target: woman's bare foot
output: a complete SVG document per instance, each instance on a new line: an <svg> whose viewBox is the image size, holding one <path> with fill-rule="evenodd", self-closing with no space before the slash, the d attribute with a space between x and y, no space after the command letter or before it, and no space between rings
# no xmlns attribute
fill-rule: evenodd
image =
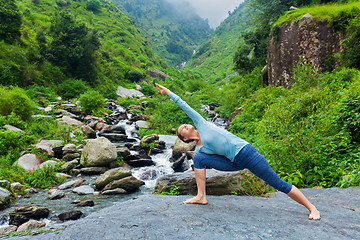
<svg viewBox="0 0 360 240"><path fill-rule="evenodd" d="M196 197L194 197L190 199L186 199L183 203L184 204L201 204L206 205L208 203L206 197L194 196Z"/></svg>
<svg viewBox="0 0 360 240"><path fill-rule="evenodd" d="M316 209L312 210L308 218L311 220L320 220L320 212L315 208Z"/></svg>

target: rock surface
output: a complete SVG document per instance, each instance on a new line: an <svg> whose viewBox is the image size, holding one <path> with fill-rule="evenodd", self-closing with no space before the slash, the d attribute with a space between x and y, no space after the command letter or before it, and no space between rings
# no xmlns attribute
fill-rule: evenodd
<svg viewBox="0 0 360 240"><path fill-rule="evenodd" d="M131 170L123 168L124 167L120 167L118 168L112 169L106 172L98 177L95 182L95 185L97 189L101 189L103 188L109 183L115 180L121 179L125 177L131 176Z"/></svg>
<svg viewBox="0 0 360 240"><path fill-rule="evenodd" d="M144 97L145 95L139 91L134 89L127 89L120 86L119 85L116 93L116 94L121 97L136 97L141 98L139 97Z"/></svg>
<svg viewBox="0 0 360 240"><path fill-rule="evenodd" d="M45 226L46 224L45 222L34 220L29 220L29 221L23 224L17 228L18 233L20 231L24 231L32 229L40 228Z"/></svg>
<svg viewBox="0 0 360 240"><path fill-rule="evenodd" d="M17 208L11 212L10 211L9 217L10 215L10 219L9 221L11 225L14 225L19 226L24 223L30 220L31 219L36 219L45 218L49 216L50 211L48 208L35 205L36 204L27 204L23 206L18 208Z"/></svg>
<svg viewBox="0 0 360 240"><path fill-rule="evenodd" d="M10 199L11 195L9 191L5 189L0 187L0 209L4 208L10 201Z"/></svg>
<svg viewBox="0 0 360 240"><path fill-rule="evenodd" d="M84 148L82 153L80 162L83 166L87 167L100 166L105 166L110 163L116 160L117 156L116 148L114 144L113 144L107 139L103 137L98 137L100 138L89 140Z"/></svg>
<svg viewBox="0 0 360 240"><path fill-rule="evenodd" d="M169 196L151 195L141 196L137 199L119 203L77 220L76 224L72 224L59 232L53 232L37 235L36 240L60 240L131 239L239 239L290 239L294 240L313 239L335 240L339 239L358 239L360 226L360 188L353 187L346 189L333 188L329 189L302 189L303 193L317 206L322 215L321 221L312 221L307 219L308 213L306 209L292 200L282 193L273 194L270 198L243 196L208 196L209 205L182 205L182 201L191 196ZM12 237L11 240L30 239L29 235L22 237Z"/></svg>
<svg viewBox="0 0 360 240"><path fill-rule="evenodd" d="M26 172L39 169L39 167L41 163L39 159L37 158L35 154L25 154L17 160L14 164L15 166L16 164L20 167Z"/></svg>

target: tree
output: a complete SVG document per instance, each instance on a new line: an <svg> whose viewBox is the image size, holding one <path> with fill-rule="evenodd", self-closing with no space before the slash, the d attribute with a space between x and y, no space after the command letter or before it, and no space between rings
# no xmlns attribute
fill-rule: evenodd
<svg viewBox="0 0 360 240"><path fill-rule="evenodd" d="M95 13L100 11L101 7L101 2L98 0L89 0L87 3L87 10L91 11Z"/></svg>
<svg viewBox="0 0 360 240"><path fill-rule="evenodd" d="M9 43L10 43L15 39L19 38L21 35L20 31L21 21L21 16L16 5L14 0L0 0L0 40L4 40Z"/></svg>
<svg viewBox="0 0 360 240"><path fill-rule="evenodd" d="M83 80L93 85L97 78L97 69L95 52L101 46L97 34L97 32L86 27L84 23L77 22L73 16L65 12L61 12L53 21L50 29L50 33L53 39L49 47L46 52L46 58L52 63L60 67L64 73L71 77Z"/></svg>

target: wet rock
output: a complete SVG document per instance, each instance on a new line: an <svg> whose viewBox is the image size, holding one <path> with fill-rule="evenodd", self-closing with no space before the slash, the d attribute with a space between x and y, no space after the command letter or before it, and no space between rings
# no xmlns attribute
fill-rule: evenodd
<svg viewBox="0 0 360 240"><path fill-rule="evenodd" d="M186 143L182 141L178 138L176 140L173 148L172 159L177 159L181 157L183 152L184 153L185 153L189 151L193 151L195 149L196 143L195 141L188 143Z"/></svg>
<svg viewBox="0 0 360 240"><path fill-rule="evenodd" d="M94 191L94 190L91 186L87 185L82 185L82 186L74 188L73 191L73 192L78 194L79 195L88 195L93 193Z"/></svg>
<svg viewBox="0 0 360 240"><path fill-rule="evenodd" d="M25 192L28 194L34 194L39 192L34 188L27 188L29 189L25 189Z"/></svg>
<svg viewBox="0 0 360 240"><path fill-rule="evenodd" d="M9 226L2 228L0 228L0 237L1 237L6 234L13 232L15 232L17 230L17 226L13 225L9 225Z"/></svg>
<svg viewBox="0 0 360 240"><path fill-rule="evenodd" d="M122 142L127 140L127 135L118 133L99 133L99 136L105 137L106 138L113 142Z"/></svg>
<svg viewBox="0 0 360 240"><path fill-rule="evenodd" d="M89 167L85 168L82 168L80 169L80 173L84 174L95 175L101 174L107 171L109 169L106 167Z"/></svg>
<svg viewBox="0 0 360 240"><path fill-rule="evenodd" d="M48 196L49 201L50 200L54 200L59 199L64 197L65 195L64 191L60 190L57 190L50 194L50 196Z"/></svg>
<svg viewBox="0 0 360 240"><path fill-rule="evenodd" d="M22 190L22 186L21 183L17 182L13 182L15 183L11 183L11 188L12 188L14 192L20 192Z"/></svg>
<svg viewBox="0 0 360 240"><path fill-rule="evenodd" d="M0 188L0 210L4 208L9 204L11 195L9 191L1 187Z"/></svg>
<svg viewBox="0 0 360 240"><path fill-rule="evenodd" d="M82 153L80 162L82 166L88 167L99 166L105 166L112 162L116 160L117 156L116 149L115 145L113 144L107 139L103 137L100 137L96 139L92 139L88 140L86 145L84 148Z"/></svg>
<svg viewBox="0 0 360 240"><path fill-rule="evenodd" d="M24 131L20 129L10 125L5 125L2 127L11 131L14 131L26 133Z"/></svg>
<svg viewBox="0 0 360 240"><path fill-rule="evenodd" d="M236 172L225 172L211 169L207 170L206 185L206 193L209 195L231 195L234 191L239 195L245 195L252 190L249 182L251 182L253 186L255 183L263 188L265 193L271 191L271 187L264 182L260 179L254 176L251 172L247 170L243 170ZM197 195L197 190L195 177L193 172L184 172L182 173L176 173L165 176L157 179L154 191L155 194L160 193L165 191L169 192L172 185L178 186L181 195Z"/></svg>
<svg viewBox="0 0 360 240"><path fill-rule="evenodd" d="M153 142L157 140L159 140L159 135L155 134L150 134L152 135L148 135L142 138L141 140L141 144L148 144Z"/></svg>
<svg viewBox="0 0 360 240"><path fill-rule="evenodd" d="M94 129L87 125L83 125L82 124L81 129L86 135L87 133L87 136L91 138L95 138L96 137L96 133Z"/></svg>
<svg viewBox="0 0 360 240"><path fill-rule="evenodd" d="M183 172L187 170L186 166L184 166L184 161L186 158L186 154L183 155L183 156L178 159L173 163L172 167L175 173L176 172Z"/></svg>
<svg viewBox="0 0 360 240"><path fill-rule="evenodd" d="M76 159L68 162L65 162L61 167L62 171L64 172L68 172L74 168L79 164L79 160Z"/></svg>
<svg viewBox="0 0 360 240"><path fill-rule="evenodd" d="M83 214L81 211L77 210L73 210L65 212L64 212L58 215L58 217L61 221L76 220L80 218Z"/></svg>
<svg viewBox="0 0 360 240"><path fill-rule="evenodd" d="M17 160L14 164L15 165L17 165L22 168L26 172L39 169L39 167L41 163L39 159L37 158L35 154L25 154Z"/></svg>
<svg viewBox="0 0 360 240"><path fill-rule="evenodd" d="M62 190L67 189L73 187L77 187L82 185L84 181L83 179L78 179L74 180L67 182L64 183L59 186L58 187L59 190Z"/></svg>
<svg viewBox="0 0 360 240"><path fill-rule="evenodd" d="M115 133L126 134L124 127L119 125L112 125L108 126L102 129L100 133Z"/></svg>
<svg viewBox="0 0 360 240"><path fill-rule="evenodd" d="M142 167L149 166L153 166L156 164L150 159L134 159L130 160L125 160L127 164L128 164L133 167Z"/></svg>
<svg viewBox="0 0 360 240"><path fill-rule="evenodd" d="M91 200L76 200L72 202L72 204L76 204L76 207L81 207L90 206L94 206L94 202Z"/></svg>
<svg viewBox="0 0 360 240"><path fill-rule="evenodd" d="M127 191L121 188L114 188L116 189L108 190L101 192L102 195L114 195L125 194L129 193Z"/></svg>
<svg viewBox="0 0 360 240"><path fill-rule="evenodd" d="M142 173L139 177L140 179L145 180L153 180L158 178L159 172L159 171L152 169L154 170L148 170Z"/></svg>
<svg viewBox="0 0 360 240"><path fill-rule="evenodd" d="M21 231L25 231L27 230L40 228L46 226L46 223L41 221L33 220L29 220L29 221L21 225L17 228L17 232Z"/></svg>
<svg viewBox="0 0 360 240"><path fill-rule="evenodd" d="M23 206L18 208L9 213L10 218L9 223L12 225L20 226L22 224L30 220L30 219L34 219L38 220L41 218L47 218L50 212L48 208L39 206L34 204L27 204Z"/></svg>
<svg viewBox="0 0 360 240"><path fill-rule="evenodd" d="M112 169L106 172L98 177L95 182L96 189L103 189L106 185L115 180L117 180L121 179L125 177L131 176L131 171L122 167L120 167L118 168Z"/></svg>
<svg viewBox="0 0 360 240"><path fill-rule="evenodd" d="M113 181L108 184L104 187L104 191L109 190L115 189L117 188L121 188L125 190L130 193L138 190L140 186L145 184L144 182L139 180L132 176L128 176L130 177L121 178L123 179Z"/></svg>

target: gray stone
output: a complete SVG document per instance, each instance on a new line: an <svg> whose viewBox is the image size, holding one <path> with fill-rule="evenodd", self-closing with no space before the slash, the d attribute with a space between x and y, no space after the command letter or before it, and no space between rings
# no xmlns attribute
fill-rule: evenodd
<svg viewBox="0 0 360 240"><path fill-rule="evenodd" d="M182 156L182 153L185 153L189 151L193 151L194 150L196 145L196 141L190 142L191 143L186 143L182 141L178 138L177 138L174 145L173 150L172 157L173 159L177 159Z"/></svg>
<svg viewBox="0 0 360 240"><path fill-rule="evenodd" d="M251 191L251 187L255 182L257 186L261 186L263 193L270 192L272 188L260 179L254 176L251 172L247 170L243 170L236 172L227 172L219 171L212 169L208 169L206 176L206 191L208 195L229 195L235 193L239 195L248 195ZM154 193L170 192L171 186L178 186L181 195L197 195L197 189L195 177L193 172L183 172L181 173L176 173L165 176L157 179L154 191ZM251 185L248 183L252 183Z"/></svg>
<svg viewBox="0 0 360 240"><path fill-rule="evenodd" d="M132 176L128 176L130 177L127 177L117 180L111 182L104 187L104 191L109 190L111 190L117 188L121 188L125 190L130 193L138 190L140 186L145 184L143 181L139 180Z"/></svg>
<svg viewBox="0 0 360 240"><path fill-rule="evenodd" d="M82 166L88 167L99 166L105 166L112 162L116 160L117 156L116 149L115 145L113 144L107 139L103 137L100 137L96 139L92 139L88 140L86 145L84 148L82 153L80 162Z"/></svg>
<svg viewBox="0 0 360 240"><path fill-rule="evenodd" d="M76 145L74 144L67 144L62 148L63 154L64 155L66 155L68 153L73 153L77 152Z"/></svg>
<svg viewBox="0 0 360 240"><path fill-rule="evenodd" d="M47 218L50 212L48 208L39 206L34 204L27 204L23 206L18 208L9 213L10 218L9 223L9 224L19 226L24 223L30 220L31 219L35 219L39 220L41 218Z"/></svg>
<svg viewBox="0 0 360 240"><path fill-rule="evenodd" d="M129 149L126 147L118 147L117 149L116 147L117 154L118 156L122 156L125 157L130 155L131 154Z"/></svg>
<svg viewBox="0 0 360 240"><path fill-rule="evenodd" d="M76 207L81 207L90 206L94 206L94 202L91 200L78 200L80 201L75 201L71 203L77 204L76 205Z"/></svg>
<svg viewBox="0 0 360 240"><path fill-rule="evenodd" d="M150 123L146 121L141 120L137 120L139 121L135 121L137 122L135 123L138 128L143 128L144 129L149 128Z"/></svg>
<svg viewBox="0 0 360 240"><path fill-rule="evenodd" d="M21 183L17 182L13 182L15 183L11 183L11 188L12 188L14 192L20 192L22 190L22 186Z"/></svg>
<svg viewBox="0 0 360 240"><path fill-rule="evenodd" d="M155 161L154 163L151 159L133 159L129 160L125 160L126 163L133 167L140 167L151 166L155 165Z"/></svg>
<svg viewBox="0 0 360 240"><path fill-rule="evenodd" d="M141 140L141 144L148 144L153 142L157 140L159 140L159 135L155 134L151 134L151 135L144 136Z"/></svg>
<svg viewBox="0 0 360 240"><path fill-rule="evenodd" d="M2 127L11 131L14 131L26 133L24 131L16 127L9 125L5 125Z"/></svg>
<svg viewBox="0 0 360 240"><path fill-rule="evenodd" d="M155 68L148 68L146 72L150 77L157 78L163 81L165 81L165 79L171 77L169 76L163 72Z"/></svg>
<svg viewBox="0 0 360 240"><path fill-rule="evenodd" d="M64 191L60 190L56 190L55 192L51 193L48 197L48 199L53 200L63 198L65 195Z"/></svg>
<svg viewBox="0 0 360 240"><path fill-rule="evenodd" d="M119 125L110 125L105 127L101 130L100 134L101 133L117 133L126 134L125 129L123 126Z"/></svg>
<svg viewBox="0 0 360 240"><path fill-rule="evenodd" d="M56 173L56 176L57 178L64 177L67 179L72 177L73 176L63 173Z"/></svg>
<svg viewBox="0 0 360 240"><path fill-rule="evenodd" d="M47 154L48 157L54 157L54 150L52 150L56 147L62 147L62 140L42 140L38 143L37 143L35 147L43 151Z"/></svg>
<svg viewBox="0 0 360 240"><path fill-rule="evenodd" d="M26 172L39 169L39 167L41 163L39 159L37 158L35 154L25 154L17 160L14 164L15 165L17 165L22 168Z"/></svg>
<svg viewBox="0 0 360 240"><path fill-rule="evenodd" d="M116 189L108 190L101 192L102 195L114 195L125 194L129 193L127 191L121 188L114 188Z"/></svg>
<svg viewBox="0 0 360 240"><path fill-rule="evenodd" d="M109 169L106 167L88 167L86 168L81 168L80 171L82 174L89 174L96 175L104 173Z"/></svg>
<svg viewBox="0 0 360 240"><path fill-rule="evenodd" d="M68 153L63 156L63 160L66 161L70 161L75 159L80 158L81 154L80 156L80 153L74 152L76 153Z"/></svg>
<svg viewBox="0 0 360 240"><path fill-rule="evenodd" d="M55 166L59 163L56 161L52 160L48 160L40 164L39 168L41 169L42 168L45 166L46 166L50 167L55 168Z"/></svg>
<svg viewBox="0 0 360 240"><path fill-rule="evenodd" d="M144 97L145 95L139 91L134 89L127 89L120 86L119 85L116 93L116 94L121 97L138 97L136 98Z"/></svg>
<svg viewBox="0 0 360 240"><path fill-rule="evenodd" d="M6 234L13 232L15 232L17 230L17 226L13 225L11 225L1 228L0 229L0 237L1 237Z"/></svg>
<svg viewBox="0 0 360 240"><path fill-rule="evenodd" d="M64 183L59 186L58 187L59 190L62 190L67 189L73 187L77 187L82 185L84 181L83 179L78 179L74 180L67 182Z"/></svg>
<svg viewBox="0 0 360 240"><path fill-rule="evenodd" d="M29 221L21 225L17 228L17 232L21 231L25 231L27 230L40 228L46 226L46 223L41 221L33 220L29 220Z"/></svg>
<svg viewBox="0 0 360 240"><path fill-rule="evenodd" d="M61 170L64 172L68 172L74 168L79 164L79 161L76 159L68 162L66 162L61 166Z"/></svg>
<svg viewBox="0 0 360 240"><path fill-rule="evenodd" d="M118 133L99 133L99 136L105 137L106 138L113 142L123 142L127 140L127 135Z"/></svg>
<svg viewBox="0 0 360 240"><path fill-rule="evenodd" d="M79 121L68 116L63 116L61 119L61 123L68 125L82 126L83 124L83 123Z"/></svg>
<svg viewBox="0 0 360 240"><path fill-rule="evenodd" d="M74 188L73 191L73 192L78 194L81 195L88 195L93 193L94 191L94 190L91 186L87 185L82 185L82 186Z"/></svg>
<svg viewBox="0 0 360 240"><path fill-rule="evenodd" d="M11 195L9 191L1 187L0 188L0 209L6 208L7 204L9 204Z"/></svg>
<svg viewBox="0 0 360 240"><path fill-rule="evenodd" d="M98 177L95 182L95 185L97 189L102 189L109 183L115 180L121 179L125 177L131 176L131 170L120 167L118 168L112 169L106 172Z"/></svg>
<svg viewBox="0 0 360 240"><path fill-rule="evenodd" d="M96 134L95 130L90 127L91 126L86 125L82 125L81 128L82 131L86 134L91 137L94 137Z"/></svg>

